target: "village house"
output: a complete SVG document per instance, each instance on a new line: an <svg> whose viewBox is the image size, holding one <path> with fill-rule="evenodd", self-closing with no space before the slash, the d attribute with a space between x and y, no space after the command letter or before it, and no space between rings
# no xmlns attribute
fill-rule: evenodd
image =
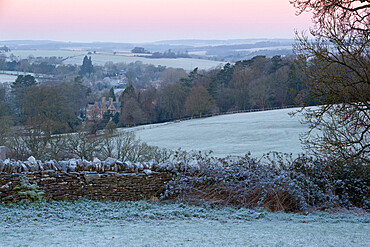
<svg viewBox="0 0 370 247"><path fill-rule="evenodd" d="M0 53L3 52L10 52L11 51L8 47L4 45L3 47L0 47Z"/></svg>
<svg viewBox="0 0 370 247"><path fill-rule="evenodd" d="M121 102L117 101L119 100L113 101L113 98L109 98L107 102L106 97L102 97L101 101L97 101L93 104L88 104L87 108L86 109L86 119L89 121L97 121L103 119L103 117L105 113L110 113L113 117L117 112L119 115L121 108Z"/></svg>

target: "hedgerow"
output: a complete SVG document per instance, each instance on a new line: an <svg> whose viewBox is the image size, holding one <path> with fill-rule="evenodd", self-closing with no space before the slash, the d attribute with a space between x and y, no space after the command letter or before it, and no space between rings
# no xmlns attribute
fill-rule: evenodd
<svg viewBox="0 0 370 247"><path fill-rule="evenodd" d="M169 198L181 202L200 205L204 204L243 207L248 208L263 207L271 211L295 211L318 210L339 207L351 208L358 207L368 210L369 206L369 165L356 161L321 160L301 155L294 159L289 155L284 154L270 153L259 159L252 158L248 155L236 158L216 158L200 154L193 156L193 161L175 163L176 175L168 185L162 198Z"/></svg>

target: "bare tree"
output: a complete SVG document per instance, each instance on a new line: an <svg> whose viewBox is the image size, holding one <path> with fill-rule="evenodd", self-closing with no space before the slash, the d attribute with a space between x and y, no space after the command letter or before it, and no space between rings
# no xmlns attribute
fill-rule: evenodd
<svg viewBox="0 0 370 247"><path fill-rule="evenodd" d="M213 110L215 110L216 106L208 92L207 89L202 86L198 86L200 87L193 87L190 92L187 98L186 97L185 105L186 113L192 116L196 115L202 117L202 114L206 114L212 111Z"/></svg>
<svg viewBox="0 0 370 247"><path fill-rule="evenodd" d="M303 112L307 123L309 123L310 129L304 139L307 148L317 154L322 155L334 155L342 159L358 158L366 162L370 162L369 154L370 150L370 75L369 52L370 0L289 0L297 10L297 14L307 11L313 14L314 27L309 31L313 38L309 39L305 34L297 35L297 43L294 48L300 66L308 77L307 89L304 94L303 100L312 99L321 106L313 108L305 108Z"/></svg>
<svg viewBox="0 0 370 247"><path fill-rule="evenodd" d="M87 131L83 129L82 129L74 133L68 134L68 144L67 144L69 151L70 155L83 159L89 160L93 160L101 150L100 150L102 142L102 138L99 138L99 136L92 134L91 134Z"/></svg>
<svg viewBox="0 0 370 247"><path fill-rule="evenodd" d="M234 70L233 74L232 79L230 82L231 86L234 90L234 92L235 102L238 108L238 109L245 110L250 106L250 83L253 77L260 77L259 73L253 74L252 70L250 68L241 66L237 66Z"/></svg>
<svg viewBox="0 0 370 247"><path fill-rule="evenodd" d="M154 160L158 162L162 162L167 161L170 157L171 153L165 149L161 149L156 146L151 146L137 139L134 133L129 131L125 131L120 133L112 139L114 144L113 156L123 161L138 162L146 162L152 160Z"/></svg>
<svg viewBox="0 0 370 247"><path fill-rule="evenodd" d="M182 78L186 78L187 76L187 74L185 70L184 69L180 69L168 68L169 69L166 69L161 73L160 77L162 81L163 85L165 85L169 83L173 83L177 82Z"/></svg>

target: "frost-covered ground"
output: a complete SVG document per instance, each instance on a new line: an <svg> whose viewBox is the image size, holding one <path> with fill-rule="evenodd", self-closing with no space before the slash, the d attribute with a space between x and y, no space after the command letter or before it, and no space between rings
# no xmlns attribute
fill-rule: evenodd
<svg viewBox="0 0 370 247"><path fill-rule="evenodd" d="M291 117L287 114L298 109L287 109L259 112L232 114L200 119L189 120L175 123L168 123L155 125L141 126L134 129L137 136L143 141L149 144L173 150L180 148L188 151L192 150L213 151L213 155L223 157L229 155L244 155L250 151L252 155L258 157L271 151L297 154L302 152L299 135L308 130L307 126L300 124L298 117Z"/></svg>
<svg viewBox="0 0 370 247"><path fill-rule="evenodd" d="M87 51L78 51L58 50L12 50L12 51L5 53L8 57L12 54L17 57L21 59L26 59L30 56L39 57L60 57L64 58L76 56L82 56L87 55ZM81 63L82 65L82 61L81 59Z"/></svg>
<svg viewBox="0 0 370 247"><path fill-rule="evenodd" d="M216 67L221 64L225 64L224 62L214 61L202 59L182 58L174 59L151 59L142 57L124 56L120 55L98 54L90 54L88 55L86 51L78 51L56 50L14 50L6 54L8 55L13 54L20 58L26 58L31 55L35 57L41 56L44 57L50 57L54 56L58 57L69 58L64 61L65 64L82 64L83 57L87 55L92 57L93 64L103 65L107 62L111 61L115 63L133 63L139 61L145 64L152 64L156 66L160 65L163 66L177 68L182 68L186 70L191 70L197 67L200 69L208 69Z"/></svg>
<svg viewBox="0 0 370 247"><path fill-rule="evenodd" d="M177 68L182 68L189 71L197 67L200 69L205 69L207 70L219 66L220 64L224 65L224 62L220 62L216 61L200 59L185 58L169 59L170 58L153 59L141 57L125 56L119 55L97 54L90 55L94 64L103 65L110 60L114 63L133 63L139 61L145 64L152 64L156 66L160 65L163 66ZM76 64L81 64L82 57L74 57L65 61L65 63Z"/></svg>
<svg viewBox="0 0 370 247"><path fill-rule="evenodd" d="M139 202L113 202L103 203L87 201L73 202L61 202L7 205L0 205L0 246L370 246L370 218L368 214L351 212L337 213L316 213L306 214L270 213L263 210L256 210L227 208L214 208L174 204Z"/></svg>
<svg viewBox="0 0 370 247"><path fill-rule="evenodd" d="M14 82L17 77L18 76L5 74L0 74L0 83L9 82Z"/></svg>

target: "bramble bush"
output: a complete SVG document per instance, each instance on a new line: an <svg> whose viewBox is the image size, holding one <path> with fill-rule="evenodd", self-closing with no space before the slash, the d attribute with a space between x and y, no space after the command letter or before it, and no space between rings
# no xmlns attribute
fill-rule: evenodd
<svg viewBox="0 0 370 247"><path fill-rule="evenodd" d="M294 159L289 155L276 153L271 153L258 160L249 156L234 158L216 158L199 154L193 157L193 161L188 163L180 162L176 163L176 176L167 186L162 198L172 198L178 201L191 204L204 204L243 207L250 208L263 207L271 211L293 211L322 210L337 207L343 207L347 208L358 207L369 210L369 191L368 187L369 181L369 165L356 161L320 160L302 155Z"/></svg>

